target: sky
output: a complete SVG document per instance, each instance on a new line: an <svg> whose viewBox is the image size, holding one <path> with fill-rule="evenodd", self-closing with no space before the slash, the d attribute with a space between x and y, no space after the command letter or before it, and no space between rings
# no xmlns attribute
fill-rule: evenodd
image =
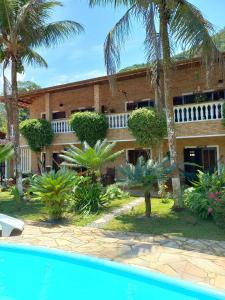
<svg viewBox="0 0 225 300"><path fill-rule="evenodd" d="M122 15L126 9L115 10L111 7L101 7L89 8L87 0L62 0L64 6L55 10L50 21L63 20L74 20L82 24L85 28L85 33L78 36L73 36L57 47L45 49L36 49L44 57L48 64L48 68L31 67L27 66L24 74L19 74L19 80L31 80L43 87L55 85L96 77L101 76L106 74L104 63L103 46L106 35L116 22ZM144 38L144 33L141 24L134 24L132 32L132 36L127 42L121 57L121 68L139 63L143 63L145 59L143 42ZM200 8L206 18L214 25L217 31L225 27L224 17L225 7L225 0L191 0L190 2ZM2 80L0 79L0 85Z"/></svg>

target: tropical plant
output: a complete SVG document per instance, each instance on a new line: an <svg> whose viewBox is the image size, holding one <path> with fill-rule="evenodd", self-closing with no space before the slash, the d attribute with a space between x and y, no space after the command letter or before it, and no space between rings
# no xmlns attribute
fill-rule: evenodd
<svg viewBox="0 0 225 300"><path fill-rule="evenodd" d="M0 163L10 159L13 155L14 154L13 145L11 144L5 144L7 145L0 146Z"/></svg>
<svg viewBox="0 0 225 300"><path fill-rule="evenodd" d="M86 141L91 147L95 147L94 146L98 140L102 140L106 138L107 131L108 127L108 122L106 116L102 114L94 112L79 112L72 114L72 115L70 119L70 125L80 141L82 142Z"/></svg>
<svg viewBox="0 0 225 300"><path fill-rule="evenodd" d="M89 146L88 143L84 142L81 149L75 146L71 146L66 150L60 156L64 161L63 165L69 166L75 168L86 168L87 172L93 179L95 182L96 176L99 177L102 168L106 163L114 161L117 158L123 153L123 149L122 151L113 152L113 148L115 147L116 143L108 143L107 140L102 141L98 140L94 147Z"/></svg>
<svg viewBox="0 0 225 300"><path fill-rule="evenodd" d="M224 190L225 186L225 169L222 167L219 174L217 170L213 174L205 173L201 171L198 172L197 179L196 181L192 183L193 187L186 189L184 193L184 198L185 204L190 210L201 218L206 219L212 215L212 204L217 196Z"/></svg>
<svg viewBox="0 0 225 300"><path fill-rule="evenodd" d="M151 69L152 79L156 91L157 101L161 101L164 97L167 122L168 138L171 165L176 166L171 176L174 194L177 195L176 206L182 206L181 188L178 161L176 141L176 131L173 110L173 100L171 92L172 60L172 50L177 46L185 50L189 49L189 55L200 54L207 69L206 74L208 75L219 55L218 51L211 35L213 31L213 26L205 19L200 11L187 0L161 0L139 1L134 0L128 1L123 0L119 1L115 0L89 0L90 6L113 4L115 9L125 5L128 9L108 34L105 43L105 63L108 75L114 75L120 67L120 52L131 33L131 28L132 18L137 20L141 24L143 24L146 34L144 43L147 60L147 67Z"/></svg>
<svg viewBox="0 0 225 300"><path fill-rule="evenodd" d="M92 177L86 176L87 177L81 176L77 176L77 179L71 197L72 206L74 207L75 211L77 211L84 214L96 213L103 207L106 202L106 198L105 200L103 196L102 198L103 191L103 187L101 183L99 182L93 182Z"/></svg>
<svg viewBox="0 0 225 300"><path fill-rule="evenodd" d="M159 145L162 140L166 135L167 131L166 124L166 119L164 113L159 113L156 109L150 108L142 108L133 111L129 117L128 122L128 127L131 132L139 144L144 147L149 148Z"/></svg>
<svg viewBox="0 0 225 300"><path fill-rule="evenodd" d="M65 210L65 205L67 200L68 200L73 188L75 180L75 173L69 170L65 169L61 169L56 172L55 171L51 171L40 176L37 176L32 179L31 184L30 192L34 199L42 201L45 205L51 219L56 220L62 218L63 213Z"/></svg>
<svg viewBox="0 0 225 300"><path fill-rule="evenodd" d="M106 192L104 193L103 197L109 201L111 201L115 199L129 198L127 197L129 197L129 193L124 191L116 184L112 184L110 185L106 188Z"/></svg>
<svg viewBox="0 0 225 300"><path fill-rule="evenodd" d="M46 67L47 63L34 49L41 46L48 47L55 45L61 42L71 34L78 34L82 32L83 28L79 23L72 21L48 22L53 9L63 5L60 1L37 0L0 0L0 59L3 64L3 72L10 64L11 72L11 87L7 89L7 81L4 74L4 93L6 104L9 123L8 131L13 123L14 137L15 166L17 187L21 195L23 191L22 184L21 157L19 143L19 113L18 96L17 73L24 71L24 64L37 65ZM10 131L8 136L11 136Z"/></svg>
<svg viewBox="0 0 225 300"><path fill-rule="evenodd" d="M122 166L118 169L125 178L125 183L130 186L135 186L139 187L143 190L145 199L146 215L149 218L151 215L151 192L153 185L161 181L166 179L167 175L170 171L170 168L166 167L165 166L166 159L159 163L154 161L150 159L146 161L143 157L139 157L136 165L131 164L127 164L124 166Z"/></svg>
<svg viewBox="0 0 225 300"><path fill-rule="evenodd" d="M225 229L225 190L222 191L222 192L215 194L214 198L214 202L212 204L211 213L216 224L220 227Z"/></svg>

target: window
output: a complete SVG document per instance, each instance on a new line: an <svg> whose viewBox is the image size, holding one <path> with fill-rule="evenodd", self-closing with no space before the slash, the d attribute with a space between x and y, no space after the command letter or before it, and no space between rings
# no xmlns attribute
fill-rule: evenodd
<svg viewBox="0 0 225 300"><path fill-rule="evenodd" d="M144 101L130 102L126 103L126 111L131 111L139 108L148 107L154 107L154 100L142 100Z"/></svg>
<svg viewBox="0 0 225 300"><path fill-rule="evenodd" d="M46 119L46 113L41 113L41 119Z"/></svg>
<svg viewBox="0 0 225 300"><path fill-rule="evenodd" d="M138 158L142 156L143 156L146 161L149 157L148 152L147 154L147 150L141 149L133 149L131 150L127 150L127 155L128 163L130 163L136 165L137 161Z"/></svg>
<svg viewBox="0 0 225 300"><path fill-rule="evenodd" d="M53 159L52 164L53 170L58 171L60 167L60 165L63 161L61 157L60 156L59 157L60 153L53 153Z"/></svg>
<svg viewBox="0 0 225 300"><path fill-rule="evenodd" d="M62 111L58 112L53 112L52 115L52 119L54 120L58 119L62 119L66 118L66 114L65 111Z"/></svg>
<svg viewBox="0 0 225 300"><path fill-rule="evenodd" d="M72 110L71 113L72 114L78 112L87 112L85 111L94 112L95 110L95 108L93 107L89 107L85 108L82 108L78 109L80 108Z"/></svg>
<svg viewBox="0 0 225 300"><path fill-rule="evenodd" d="M186 95L181 96L177 96L173 97L173 104L174 106L179 105L197 103L201 102L216 101L220 100L225 98L225 90L217 90L215 91L206 92L198 93L194 93Z"/></svg>

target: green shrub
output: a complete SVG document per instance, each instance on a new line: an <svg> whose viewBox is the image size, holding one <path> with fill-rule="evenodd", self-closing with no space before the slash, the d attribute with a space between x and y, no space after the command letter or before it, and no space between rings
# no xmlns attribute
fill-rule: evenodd
<svg viewBox="0 0 225 300"><path fill-rule="evenodd" d="M105 198L109 201L116 199L127 198L129 197L129 193L124 191L117 186L119 185L113 184L108 186L105 193L103 197Z"/></svg>
<svg viewBox="0 0 225 300"><path fill-rule="evenodd" d="M222 228L225 228L225 191L221 191L223 192L212 193L211 195L211 199L213 199L212 206L210 210L214 220L217 225Z"/></svg>
<svg viewBox="0 0 225 300"><path fill-rule="evenodd" d="M36 152L40 152L44 147L47 147L51 145L53 141L54 135L54 133L52 129L51 124L49 121L42 119L31 119L23 121L20 124L20 131L24 138L26 139L28 144L32 151Z"/></svg>
<svg viewBox="0 0 225 300"><path fill-rule="evenodd" d="M106 202L102 197L103 191L103 187L101 183L99 182L93 182L92 178L90 177L79 176L77 179L76 184L71 197L71 200L73 204L75 210L81 213L87 214L94 213L98 212L100 208L102 208Z"/></svg>
<svg viewBox="0 0 225 300"><path fill-rule="evenodd" d="M75 173L66 169L61 169L57 172L53 171L46 173L41 176L37 176L33 178L30 191L32 194L32 198L42 201L45 205L49 214L50 218L54 220L57 220L61 218L65 209L65 205L67 200L68 200L73 188L75 180Z"/></svg>
<svg viewBox="0 0 225 300"><path fill-rule="evenodd" d="M133 111L130 116L128 120L128 127L132 134L140 145L144 147L150 147L158 144L167 134L166 118L164 113L158 113L156 109L150 108L142 108Z"/></svg>
<svg viewBox="0 0 225 300"><path fill-rule="evenodd" d="M184 195L185 204L193 213L197 214L200 218L205 219L209 217L213 217L215 219L212 206L215 201L215 197L223 191L225 187L225 169L222 168L219 175L217 171L211 175L210 174L199 171L198 176L198 180L193 183L193 187L185 190Z"/></svg>
<svg viewBox="0 0 225 300"><path fill-rule="evenodd" d="M98 140L102 140L105 139L106 135L107 135L108 123L107 119L105 115L94 112L79 112L73 114L70 119L70 125L76 134L79 140L82 142L86 141L90 146L94 147L94 146Z"/></svg>

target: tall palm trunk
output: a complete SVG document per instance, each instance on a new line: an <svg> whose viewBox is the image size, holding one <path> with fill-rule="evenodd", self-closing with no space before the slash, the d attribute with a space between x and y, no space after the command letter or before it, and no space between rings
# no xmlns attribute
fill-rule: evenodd
<svg viewBox="0 0 225 300"><path fill-rule="evenodd" d="M150 218L151 214L151 196L150 192L146 191L144 197L145 195L145 204L146 212L145 214L147 218Z"/></svg>
<svg viewBox="0 0 225 300"><path fill-rule="evenodd" d="M171 78L171 55L169 39L168 32L168 18L166 6L166 2L165 0L161 3L159 12L160 14L160 33L162 42L163 60L163 65L164 87L164 92L165 106L167 122L168 138L168 142L170 154L170 158L171 164L175 166L174 171L172 175L172 181L173 191L175 198L175 206L182 207L183 205L181 194L180 176L179 172L177 152L176 137L176 132L174 119L173 112L173 100L171 94L171 88L170 84Z"/></svg>
<svg viewBox="0 0 225 300"><path fill-rule="evenodd" d="M11 79L12 91L12 95L13 121L14 141L14 147L15 163L16 181L16 185L19 192L22 197L23 194L22 178L21 161L21 151L20 146L19 125L19 112L18 101L17 80L17 63L15 58L12 58L11 69Z"/></svg>

